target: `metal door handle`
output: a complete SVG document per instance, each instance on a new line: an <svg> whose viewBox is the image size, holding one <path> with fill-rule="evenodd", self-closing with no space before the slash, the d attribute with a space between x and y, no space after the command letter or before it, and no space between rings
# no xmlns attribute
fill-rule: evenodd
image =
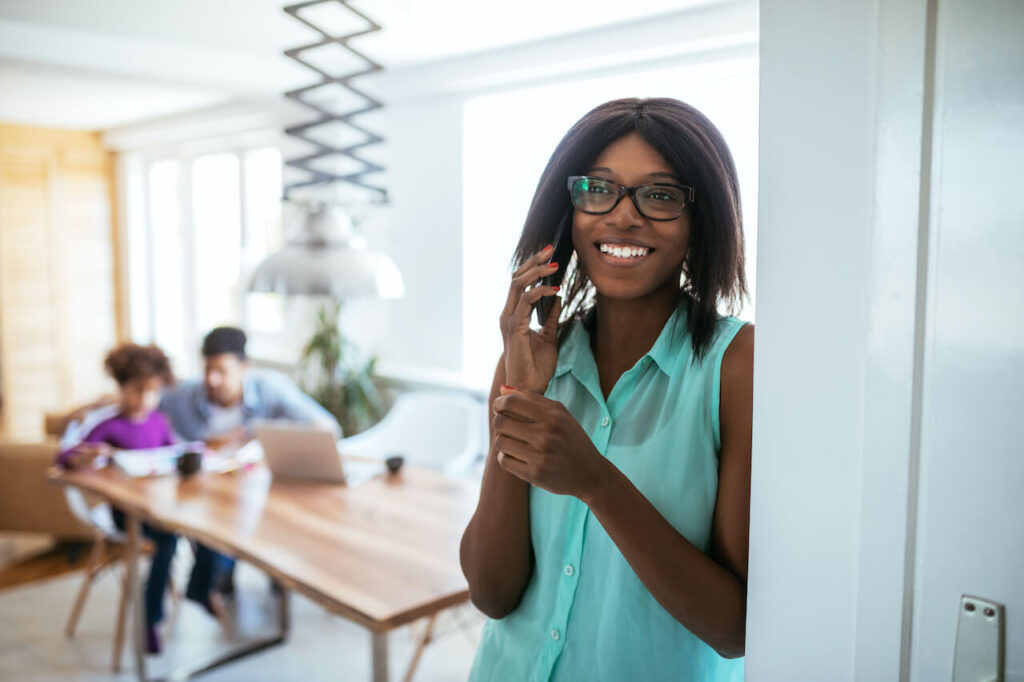
<svg viewBox="0 0 1024 682"><path fill-rule="evenodd" d="M952 682L1003 682L1004 660L1004 609L1002 605L980 598L967 595L963 595L960 600Z"/></svg>

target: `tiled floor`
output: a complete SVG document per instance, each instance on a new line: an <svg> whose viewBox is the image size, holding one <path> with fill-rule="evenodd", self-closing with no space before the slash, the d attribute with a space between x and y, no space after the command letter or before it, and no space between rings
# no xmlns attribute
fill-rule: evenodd
<svg viewBox="0 0 1024 682"><path fill-rule="evenodd" d="M0 680L38 681L77 680L92 682L134 679L130 651L126 648L121 675L110 673L118 574L110 570L95 583L73 640L63 637L64 624L80 582L79 574L0 591ZM370 633L361 627L334 616L301 596L291 595L292 626L289 642L198 677L209 682L245 681L340 680L371 680ZM439 638L424 650L415 678L418 682L466 680L483 619L468 606L452 614L447 614L438 622ZM169 672L180 664L232 647L217 623L195 605L183 600L165 624L165 652L159 657L149 659L151 676ZM270 595L266 576L243 563L236 573L238 634L257 635L272 625L276 604ZM409 628L401 628L390 633L390 677L397 681L403 677L415 645ZM179 586L184 583L191 558L183 551L174 562Z"/></svg>

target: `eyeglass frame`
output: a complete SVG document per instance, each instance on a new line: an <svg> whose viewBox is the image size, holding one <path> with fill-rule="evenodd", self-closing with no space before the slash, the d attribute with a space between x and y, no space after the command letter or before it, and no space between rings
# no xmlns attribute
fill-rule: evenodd
<svg viewBox="0 0 1024 682"><path fill-rule="evenodd" d="M567 186L570 196L570 201L575 209L589 215L605 215L612 212L618 205L624 195L628 194L638 213L646 219L658 221L668 221L678 219L690 204L695 203L695 191L692 187L673 183L648 183L631 187L622 186L605 178L582 175L568 176ZM646 187L673 187L679 189L686 190L688 194L678 215L670 218L656 218L646 215L640 208L636 196L638 190ZM587 211L577 207L573 201L573 187L577 181L584 179L591 180L597 180L608 183L617 188L618 194L614 202L608 210L599 212Z"/></svg>

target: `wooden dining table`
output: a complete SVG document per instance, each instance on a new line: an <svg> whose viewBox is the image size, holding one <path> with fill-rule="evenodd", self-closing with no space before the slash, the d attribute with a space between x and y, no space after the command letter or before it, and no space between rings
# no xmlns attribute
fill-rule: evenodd
<svg viewBox="0 0 1024 682"><path fill-rule="evenodd" d="M176 670L168 679L185 678L285 640L289 625L287 602L289 589L303 595L333 613L366 627L371 632L373 681L388 681L388 632L425 617L431 625L442 610L468 601L468 588L458 562L459 540L477 502L478 484L407 464L396 474L386 474L381 463L382 474L354 487L313 482L274 480L262 464L245 471L218 474L203 472L188 478L172 475L132 479L115 468L83 471L53 471L50 478L55 484L75 486L125 511L128 522L128 570L134 607L133 648L138 679L146 681L145 624L138 567L142 522L174 532L256 566L281 584L278 634L203 663ZM431 629L428 625L418 644L406 678L410 677Z"/></svg>

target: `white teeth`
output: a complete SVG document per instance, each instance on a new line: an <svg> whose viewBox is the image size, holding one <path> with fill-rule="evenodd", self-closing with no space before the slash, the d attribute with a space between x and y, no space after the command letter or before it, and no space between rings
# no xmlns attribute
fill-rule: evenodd
<svg viewBox="0 0 1024 682"><path fill-rule="evenodd" d="M649 248L643 247L620 246L611 244L601 243L599 246L600 251L618 258L633 258L645 256L649 253Z"/></svg>

